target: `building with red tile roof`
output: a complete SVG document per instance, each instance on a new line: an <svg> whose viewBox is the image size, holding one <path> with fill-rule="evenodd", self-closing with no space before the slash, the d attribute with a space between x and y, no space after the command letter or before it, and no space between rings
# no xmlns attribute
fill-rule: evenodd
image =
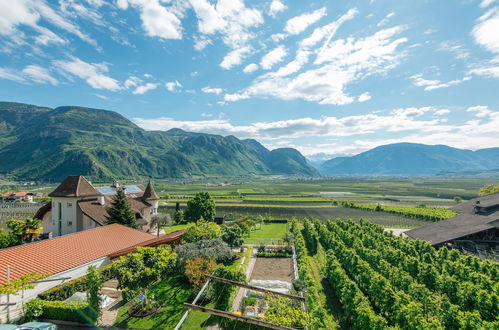
<svg viewBox="0 0 499 330"><path fill-rule="evenodd" d="M101 267L110 264L112 259L135 251L138 246L155 246L163 244L176 244L180 241L183 231L173 233L159 237L137 230L117 224L113 224L93 229L0 250L0 285L7 282L7 272L11 281L33 272L47 276L42 283L37 284L35 288L24 292L24 299L18 296L10 298L9 302L17 303L32 299L42 292L62 283L85 275L89 266ZM7 303L4 295L0 299L0 322L1 320L2 310L6 310L10 306L1 306L2 303Z"/></svg>

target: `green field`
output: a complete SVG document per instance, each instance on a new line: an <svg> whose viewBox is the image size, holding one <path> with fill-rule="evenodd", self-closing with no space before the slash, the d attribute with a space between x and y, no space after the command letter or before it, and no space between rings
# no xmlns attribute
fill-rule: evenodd
<svg viewBox="0 0 499 330"><path fill-rule="evenodd" d="M284 236L288 230L288 223L263 223L260 228L255 230L250 233L249 237L244 240L244 244L271 244L268 242L275 240L281 240Z"/></svg>

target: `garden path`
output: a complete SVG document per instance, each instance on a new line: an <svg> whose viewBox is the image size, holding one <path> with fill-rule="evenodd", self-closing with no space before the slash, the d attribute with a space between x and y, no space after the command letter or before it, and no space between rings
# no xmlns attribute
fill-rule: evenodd
<svg viewBox="0 0 499 330"><path fill-rule="evenodd" d="M246 289L244 288L239 288L239 289L233 301L232 307L232 311L234 311L238 310L245 293ZM255 255L257 251L257 249L253 249L253 254L251 257L246 269L246 279L248 282L250 278L254 267L256 262L256 258Z"/></svg>

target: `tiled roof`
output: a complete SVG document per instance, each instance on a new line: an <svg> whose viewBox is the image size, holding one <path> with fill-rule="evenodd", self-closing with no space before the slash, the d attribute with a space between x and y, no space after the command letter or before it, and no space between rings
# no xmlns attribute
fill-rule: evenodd
<svg viewBox="0 0 499 330"><path fill-rule="evenodd" d="M147 201L148 200L159 200L159 198L155 191L153 186L150 180L143 194L142 198Z"/></svg>
<svg viewBox="0 0 499 330"><path fill-rule="evenodd" d="M81 197L98 196L103 195L98 191L87 181L85 177L81 176L68 176L54 191L49 194L50 197Z"/></svg>
<svg viewBox="0 0 499 330"><path fill-rule="evenodd" d="M0 284L5 283L6 279L5 267L10 266L11 280L33 272L49 276L115 253L119 251L141 245L146 242L155 239L154 235L149 234L117 224L110 225L41 241L0 250Z"/></svg>
<svg viewBox="0 0 499 330"><path fill-rule="evenodd" d="M142 246L151 246L151 247L163 244L166 244L181 238L181 237L185 232L185 230L180 230L182 231L179 231L164 235L157 237L154 238L141 244L134 247L124 249L116 252L108 256L111 258L115 258L122 255L130 253L136 251L137 247Z"/></svg>
<svg viewBox="0 0 499 330"><path fill-rule="evenodd" d="M105 224L107 220L106 216L108 216L107 209L111 207L111 202L114 197L106 197L104 206L99 203L96 199L80 201L78 203L80 210L86 215L101 225ZM144 209L150 206L144 202L132 198L128 198L128 201L133 212L142 214Z"/></svg>

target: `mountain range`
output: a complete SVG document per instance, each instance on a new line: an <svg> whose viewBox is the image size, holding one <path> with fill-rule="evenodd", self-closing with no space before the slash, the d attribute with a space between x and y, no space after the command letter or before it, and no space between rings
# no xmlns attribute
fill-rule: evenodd
<svg viewBox="0 0 499 330"><path fill-rule="evenodd" d="M116 112L75 106L62 106L55 109L26 104L7 102L0 102L0 174L22 180L60 181L68 175L86 175L95 180L107 180L113 178L134 178L141 177L164 178L179 178L197 176L228 176L273 175L314 176L320 175L296 149L282 148L270 151L258 142L251 139L241 140L233 136L224 136L188 132L178 129L172 129L168 131L146 131Z"/></svg>
<svg viewBox="0 0 499 330"><path fill-rule="evenodd" d="M338 157L328 160L318 167L321 174L332 175L400 175L407 176L430 175L457 175L471 171L476 173L487 172L499 168L499 148L480 149L475 151L455 148L444 145L429 145L410 143L395 143L397 144L382 145L354 156L346 157Z"/></svg>

